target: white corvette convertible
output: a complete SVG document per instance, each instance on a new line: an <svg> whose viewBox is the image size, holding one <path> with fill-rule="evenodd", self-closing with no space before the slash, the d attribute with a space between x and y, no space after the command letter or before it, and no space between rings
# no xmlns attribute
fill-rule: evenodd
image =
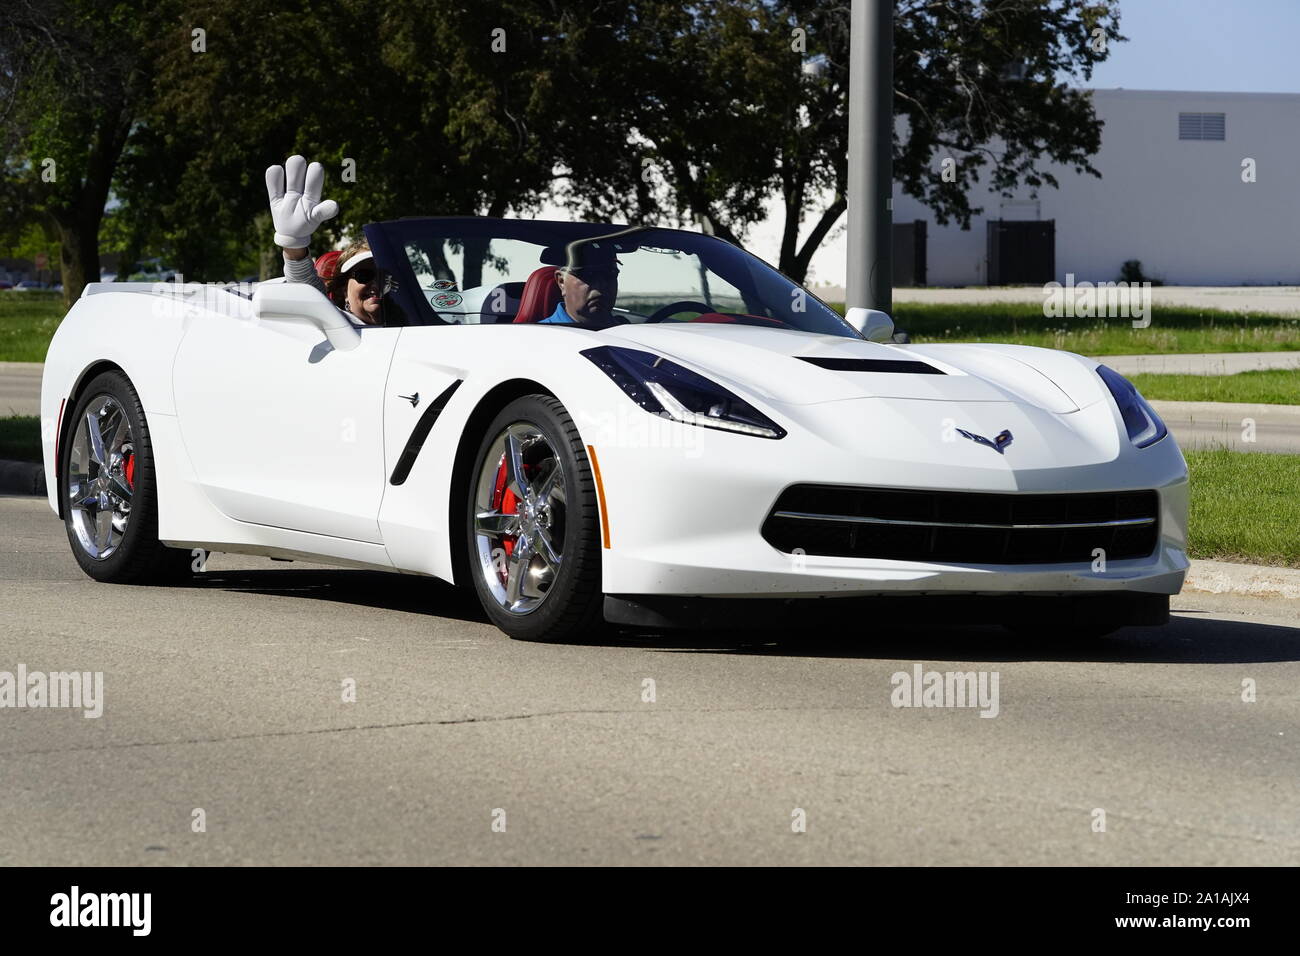
<svg viewBox="0 0 1300 956"><path fill-rule="evenodd" d="M1184 577L1188 469L1158 416L1122 376L1080 355L1012 345L899 345L886 315L852 309L847 320L753 256L717 238L669 229L622 230L605 224L425 217L370 225L365 233L387 280L384 326L357 326L311 286L272 280L249 294L213 286L91 285L60 326L47 355L42 400L51 506L64 519L74 557L92 578L113 582L177 581L190 573L193 548L431 575L476 590L488 617L510 636L542 640L570 639L608 622L658 627L764 619L873 596L912 595L921 614L937 595L972 595L1012 627L1036 626L1044 637L1163 621ZM602 247L614 274L612 325L548 324L561 294L555 276L577 249Z"/></svg>

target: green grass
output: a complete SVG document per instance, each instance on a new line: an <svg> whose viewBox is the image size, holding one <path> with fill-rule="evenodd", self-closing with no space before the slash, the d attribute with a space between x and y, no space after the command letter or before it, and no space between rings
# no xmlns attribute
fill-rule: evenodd
<svg viewBox="0 0 1300 956"><path fill-rule="evenodd" d="M1203 401L1300 405L1300 369L1273 369L1269 370L1256 370L1224 375L1195 375L1142 373L1128 376L1147 399L1186 401Z"/></svg>
<svg viewBox="0 0 1300 956"><path fill-rule="evenodd" d="M0 290L0 361L43 362L51 339L66 311L62 303L61 294L41 291L19 292Z"/></svg>
<svg viewBox="0 0 1300 956"><path fill-rule="evenodd" d="M1184 451L1190 470L1189 554L1194 558L1233 561L1276 566L1300 567L1300 456L1210 449Z"/></svg>
<svg viewBox="0 0 1300 956"><path fill-rule="evenodd" d="M20 461L40 462L42 457L40 426L40 419L36 416L20 416L0 419L0 460Z"/></svg>
<svg viewBox="0 0 1300 956"><path fill-rule="evenodd" d="M1300 318L1204 309L1154 306L1149 328L1134 329L1129 318L1099 319L1046 318L1037 303L940 304L899 302L894 305L895 324L908 332L915 343L985 341L1046 347L1090 355L1300 350ZM833 306L843 312L841 303Z"/></svg>

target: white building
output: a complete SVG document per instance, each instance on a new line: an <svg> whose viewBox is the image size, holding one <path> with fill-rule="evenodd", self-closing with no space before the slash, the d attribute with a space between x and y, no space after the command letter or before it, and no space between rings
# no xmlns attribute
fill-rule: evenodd
<svg viewBox="0 0 1300 956"><path fill-rule="evenodd" d="M1008 281L1006 271L999 276L988 221L1040 221L1040 227L1010 226L1008 233L1025 231L1028 245L1002 252L1032 272L1010 281L1040 283L1074 274L1076 281L1115 281L1125 260L1140 260L1144 274L1174 285L1300 284L1300 94L1183 92L1119 90L1094 90L1095 111L1104 122L1101 150L1090 160L1102 179L1053 167L1060 188L1043 187L1035 199L1026 188L1009 200L982 187L970 202L983 208L966 232L953 225L937 226L929 209L895 188L892 213L895 224L926 220L925 284L944 286L997 284ZM1054 249L1041 249L1050 228L1045 222L1054 221ZM940 175L943 153L935 156L935 176Z"/></svg>

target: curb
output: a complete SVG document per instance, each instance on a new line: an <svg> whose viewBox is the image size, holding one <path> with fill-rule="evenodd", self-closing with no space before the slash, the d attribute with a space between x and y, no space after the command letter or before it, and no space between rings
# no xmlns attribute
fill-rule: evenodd
<svg viewBox="0 0 1300 956"><path fill-rule="evenodd" d="M1187 421L1193 424L1229 426L1233 428L1239 427L1242 420L1249 417L1266 424L1287 425L1300 425L1300 405L1261 404L1256 403L1192 402L1154 399L1147 401L1165 418Z"/></svg>
<svg viewBox="0 0 1300 956"><path fill-rule="evenodd" d="M38 463L0 460L0 494L9 495L23 495L46 496L47 490L43 466Z"/></svg>
<svg viewBox="0 0 1300 956"><path fill-rule="evenodd" d="M1125 355L1093 356L1096 360L1125 375L1146 373L1215 376L1236 374L1240 372L1269 369L1274 370L1300 370L1300 352L1293 351L1275 352L1205 353L1160 353Z"/></svg>
<svg viewBox="0 0 1300 956"><path fill-rule="evenodd" d="M1219 594L1231 594L1249 596L1300 600L1300 569L1264 566L1204 560L1193 560L1182 590Z"/></svg>

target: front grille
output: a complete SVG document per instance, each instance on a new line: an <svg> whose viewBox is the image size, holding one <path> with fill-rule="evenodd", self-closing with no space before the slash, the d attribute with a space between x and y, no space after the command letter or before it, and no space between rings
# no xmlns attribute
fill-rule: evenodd
<svg viewBox="0 0 1300 956"><path fill-rule="evenodd" d="M1158 496L1155 490L1091 493L1018 494L928 491L803 484L784 490L763 525L762 536L779 551L811 555L980 564L1034 564L1092 562L1095 548L1103 549L1106 560L1149 557L1158 541Z"/></svg>

